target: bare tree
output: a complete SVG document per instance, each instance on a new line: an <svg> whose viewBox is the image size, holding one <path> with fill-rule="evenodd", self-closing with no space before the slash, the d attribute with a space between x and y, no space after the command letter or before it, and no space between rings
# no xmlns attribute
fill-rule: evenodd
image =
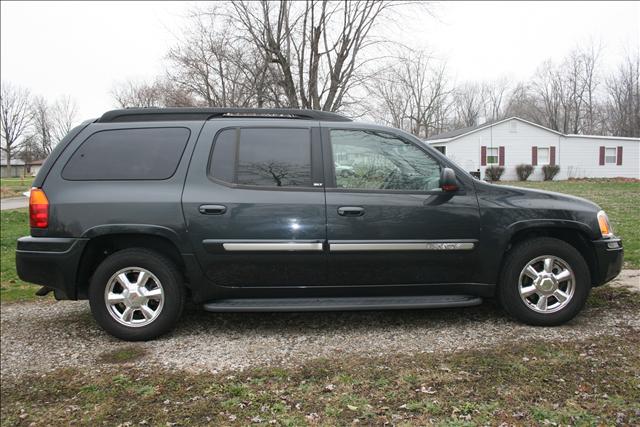
<svg viewBox="0 0 640 427"><path fill-rule="evenodd" d="M277 77L276 81L286 99L287 106L298 108L312 108L336 112L347 103L347 98L360 81L358 77L374 59L364 54L376 41L371 35L371 31L394 3L378 0L367 1L335 2L324 0L310 0L303 3L284 1L276 3L263 0L259 2L233 2L233 19L244 38L254 44L266 63L276 65Z"/></svg>
<svg viewBox="0 0 640 427"><path fill-rule="evenodd" d="M51 116L52 126L51 135L53 143L56 144L60 142L71 130L75 124L78 109L75 101L70 96L63 96L57 99L52 106L52 112ZM48 150L47 155L51 152Z"/></svg>
<svg viewBox="0 0 640 427"><path fill-rule="evenodd" d="M11 162L14 152L18 151L23 143L23 138L31 123L30 106L30 95L29 91L23 88L17 87L7 82L3 81L2 83L0 99L0 118L2 145L0 148L5 152L6 156L7 165L11 166Z"/></svg>
<svg viewBox="0 0 640 427"><path fill-rule="evenodd" d="M392 59L390 65L373 80L369 88L369 96L377 104L373 109L373 114L377 119L395 127L404 129L417 136L426 138L443 130L447 100L449 92L447 88L445 64L422 51L403 50L398 57Z"/></svg>
<svg viewBox="0 0 640 427"><path fill-rule="evenodd" d="M158 79L153 82L149 83L142 81L127 81L116 84L111 92L116 103L120 108L143 107L191 107L201 105L190 92L167 79Z"/></svg>
<svg viewBox="0 0 640 427"><path fill-rule="evenodd" d="M486 119L493 121L499 120L505 118L505 104L507 103L507 99L509 87L509 82L505 77L489 82L484 82L482 85L482 97L484 101L484 115Z"/></svg>
<svg viewBox="0 0 640 427"><path fill-rule="evenodd" d="M48 155L52 149L52 139L53 121L51 108L48 102L41 96L36 96L31 103L32 126L29 130L28 138L28 142L23 149L21 155L24 161L28 162L38 157Z"/></svg>
<svg viewBox="0 0 640 427"><path fill-rule="evenodd" d="M615 73L609 77L606 84L607 88L607 104L606 106L608 122L608 131L618 136L636 137L640 137L640 52L636 52L628 55Z"/></svg>
<svg viewBox="0 0 640 427"><path fill-rule="evenodd" d="M484 95L481 85L468 82L455 89L453 96L453 105L455 117L454 120L456 127L466 127L478 125L479 120L485 104Z"/></svg>

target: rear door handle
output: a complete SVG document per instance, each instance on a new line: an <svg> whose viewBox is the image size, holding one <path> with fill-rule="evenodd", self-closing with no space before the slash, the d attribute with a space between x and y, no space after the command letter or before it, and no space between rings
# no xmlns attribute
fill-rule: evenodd
<svg viewBox="0 0 640 427"><path fill-rule="evenodd" d="M359 216L363 216L365 212L364 208L360 207L344 206L338 208L338 214L342 216L353 217Z"/></svg>
<svg viewBox="0 0 640 427"><path fill-rule="evenodd" d="M199 207L199 211L201 214L208 215L221 215L225 213L226 211L226 206L222 205L202 205Z"/></svg>

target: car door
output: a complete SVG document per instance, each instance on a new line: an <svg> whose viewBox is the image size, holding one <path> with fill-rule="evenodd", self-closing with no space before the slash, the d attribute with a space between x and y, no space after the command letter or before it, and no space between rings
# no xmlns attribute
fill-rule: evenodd
<svg viewBox="0 0 640 427"><path fill-rule="evenodd" d="M278 119L217 119L207 122L199 139L192 158L183 195L183 209L192 246L207 278L217 285L237 287L298 286L321 285L326 283L326 257L322 250L326 237L326 224L319 128L317 123L302 121L294 123Z"/></svg>
<svg viewBox="0 0 640 427"><path fill-rule="evenodd" d="M444 158L422 146L410 137L377 128L355 128L339 124L324 128L322 133L325 162L327 213L327 232L329 247L329 282L338 285L426 284L473 283L478 261L479 212L471 178L458 175L459 189L454 192L445 192L439 188L441 169L447 165Z"/></svg>

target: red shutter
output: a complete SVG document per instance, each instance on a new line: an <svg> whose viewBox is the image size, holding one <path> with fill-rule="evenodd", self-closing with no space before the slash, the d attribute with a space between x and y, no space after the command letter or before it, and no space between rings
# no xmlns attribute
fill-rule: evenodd
<svg viewBox="0 0 640 427"><path fill-rule="evenodd" d="M499 166L504 166L505 162L505 148L504 146L500 146L499 149Z"/></svg>
<svg viewBox="0 0 640 427"><path fill-rule="evenodd" d="M532 166L537 166L538 162L537 152L538 148L537 146L533 146L532 149Z"/></svg>
<svg viewBox="0 0 640 427"><path fill-rule="evenodd" d="M617 165L622 165L623 149L623 147L622 146L618 146L617 149Z"/></svg>
<svg viewBox="0 0 640 427"><path fill-rule="evenodd" d="M556 147L552 146L551 148L550 146L550 165L555 165L556 163Z"/></svg>
<svg viewBox="0 0 640 427"><path fill-rule="evenodd" d="M599 165L605 165L605 148L604 146L600 146L599 155Z"/></svg>
<svg viewBox="0 0 640 427"><path fill-rule="evenodd" d="M481 146L481 166L486 166L487 162L487 147L485 146Z"/></svg>

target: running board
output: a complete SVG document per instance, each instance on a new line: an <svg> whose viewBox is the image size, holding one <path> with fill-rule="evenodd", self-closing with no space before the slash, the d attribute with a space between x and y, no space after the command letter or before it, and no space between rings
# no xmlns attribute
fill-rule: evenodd
<svg viewBox="0 0 640 427"><path fill-rule="evenodd" d="M482 304L482 298L466 295L427 295L425 296L388 296L366 297L353 297L301 298L225 299L212 301L204 304L204 310L212 312L288 312L373 310L404 309L444 308L476 306Z"/></svg>

